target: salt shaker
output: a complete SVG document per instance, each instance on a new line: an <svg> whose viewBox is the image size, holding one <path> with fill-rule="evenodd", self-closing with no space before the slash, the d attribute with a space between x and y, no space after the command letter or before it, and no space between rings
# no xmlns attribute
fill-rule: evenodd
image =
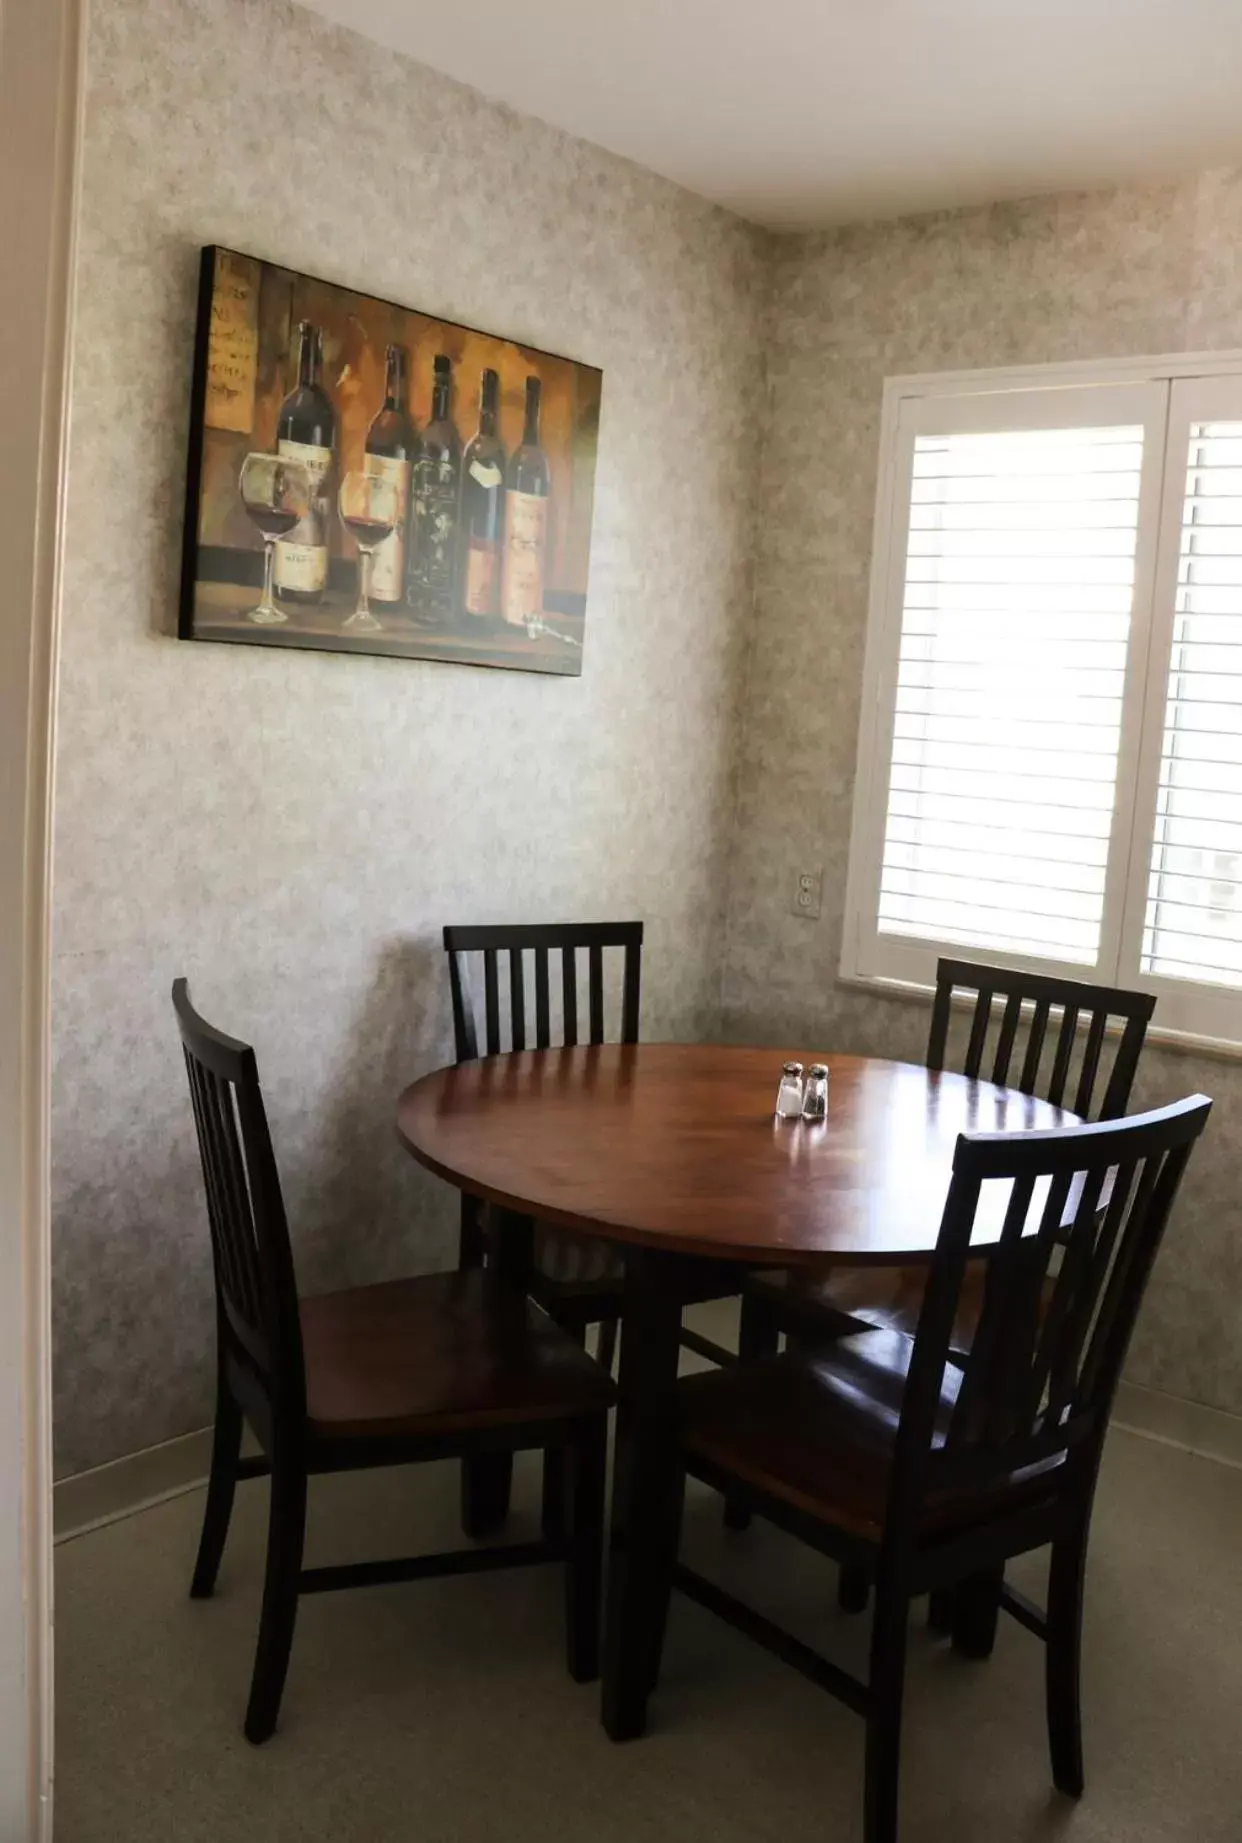
<svg viewBox="0 0 1242 1843"><path fill-rule="evenodd" d="M821 1064L813 1064L809 1071L802 1108L802 1118L811 1122L821 1122L826 1119L829 1076L828 1066Z"/></svg>
<svg viewBox="0 0 1242 1843"><path fill-rule="evenodd" d="M776 1118L781 1119L797 1119L802 1115L804 1101L803 1066L800 1062L792 1061L784 1063L776 1103Z"/></svg>

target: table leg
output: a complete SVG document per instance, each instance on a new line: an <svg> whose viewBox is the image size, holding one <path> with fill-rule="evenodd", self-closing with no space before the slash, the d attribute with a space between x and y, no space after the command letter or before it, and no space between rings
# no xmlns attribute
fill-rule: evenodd
<svg viewBox="0 0 1242 1843"><path fill-rule="evenodd" d="M505 1523L510 1505L513 1465L512 1453L498 1453L464 1459L461 1464L461 1520L464 1533L471 1538L481 1538L493 1533ZM524 1296L533 1264L533 1223L530 1217L494 1207L487 1212L486 1237L486 1266L498 1284L520 1296Z"/></svg>
<svg viewBox="0 0 1242 1843"><path fill-rule="evenodd" d="M610 1738L619 1741L638 1737L644 1732L654 1653L676 1552L679 1511L676 1496L680 1483L676 1437L676 1392L680 1327L685 1278L681 1260L645 1250L629 1252L622 1329L612 1532L603 1664L602 1721Z"/></svg>

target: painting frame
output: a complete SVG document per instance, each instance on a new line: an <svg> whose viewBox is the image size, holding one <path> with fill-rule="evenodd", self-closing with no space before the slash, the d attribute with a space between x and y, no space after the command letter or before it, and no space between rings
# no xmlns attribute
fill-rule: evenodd
<svg viewBox="0 0 1242 1843"><path fill-rule="evenodd" d="M214 243L199 252L177 636L183 640L438 661L575 677L583 671L602 385L600 367ZM302 412L319 418L308 447ZM477 415L470 400L475 373L479 378Z"/></svg>

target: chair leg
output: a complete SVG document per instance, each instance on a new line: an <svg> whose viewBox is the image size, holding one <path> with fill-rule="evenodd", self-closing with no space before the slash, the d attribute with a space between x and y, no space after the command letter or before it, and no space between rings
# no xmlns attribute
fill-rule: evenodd
<svg viewBox="0 0 1242 1843"><path fill-rule="evenodd" d="M863 1843L897 1843L900 1743L908 1612L906 1597L894 1595L882 1583L878 1585L871 1645L870 1680L870 1708L867 1714Z"/></svg>
<svg viewBox="0 0 1242 1843"><path fill-rule="evenodd" d="M461 1523L464 1534L471 1539L481 1539L493 1533L503 1525L508 1516L511 1494L513 1463L512 1454L500 1453L464 1460L461 1464Z"/></svg>
<svg viewBox="0 0 1242 1843"><path fill-rule="evenodd" d="M660 1559L658 1592L653 1597L651 1616L649 1686L652 1691L657 1687L660 1675L673 1585L673 1578L680 1550L686 1483L685 1467L679 1467L673 1484L674 1506L667 1533L668 1539Z"/></svg>
<svg viewBox="0 0 1242 1843"><path fill-rule="evenodd" d="M740 1363L753 1362L776 1356L779 1348L780 1330L776 1314L762 1302L743 1292L740 1312L738 1354ZM738 1531L748 1529L752 1519L750 1509L737 1499L726 1495L723 1518L725 1527Z"/></svg>
<svg viewBox="0 0 1242 1843"><path fill-rule="evenodd" d="M979 1661L989 1658L994 1648L999 1616L1003 1569L991 1569L981 1571L960 1582L953 1591L953 1612L952 1633L954 1649L963 1657Z"/></svg>
<svg viewBox="0 0 1242 1843"><path fill-rule="evenodd" d="M1058 1789L1073 1797L1081 1796L1084 1788L1080 1694L1081 1633L1087 1534L1086 1528L1053 1544L1048 1588L1046 1663L1046 1707L1053 1780Z"/></svg>
<svg viewBox="0 0 1242 1843"><path fill-rule="evenodd" d="M560 1445L547 1447L544 1451L542 1473L541 1526L544 1539L554 1542L564 1540L566 1524L566 1449ZM561 1327L584 1348L586 1341L586 1325Z"/></svg>
<svg viewBox="0 0 1242 1843"><path fill-rule="evenodd" d="M192 1598L208 1598L213 1593L230 1523L243 1427L242 1411L221 1375L218 1381L211 1464L200 1540L190 1591Z"/></svg>
<svg viewBox="0 0 1242 1843"><path fill-rule="evenodd" d="M605 1482L607 1447L607 1419L601 1414L579 1433L571 1451L572 1500L570 1537L566 1569L568 1669L576 1682L594 1681L599 1675L600 1661L601 1588L605 1506Z"/></svg>
<svg viewBox="0 0 1242 1843"><path fill-rule="evenodd" d="M244 1731L247 1739L256 1745L268 1740L275 1728L287 1672L297 1608L305 1526L307 1476L300 1452L294 1460L280 1453L279 1442L273 1449L268 1541L262 1609L253 1675Z"/></svg>
<svg viewBox="0 0 1242 1843"><path fill-rule="evenodd" d="M617 1343L618 1321L615 1317L601 1321L598 1332L596 1357L599 1364L609 1375L613 1372Z"/></svg>
<svg viewBox="0 0 1242 1843"><path fill-rule="evenodd" d="M839 1569L837 1598L839 1609L848 1614L859 1614L866 1610L870 1593L870 1582L866 1569L843 1564Z"/></svg>

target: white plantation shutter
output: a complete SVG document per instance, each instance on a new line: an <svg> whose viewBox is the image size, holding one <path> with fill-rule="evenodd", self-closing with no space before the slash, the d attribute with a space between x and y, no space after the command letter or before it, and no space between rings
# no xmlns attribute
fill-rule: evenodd
<svg viewBox="0 0 1242 1843"><path fill-rule="evenodd" d="M1094 967L1099 956L1133 598L1144 435L1141 423L919 436L915 439L888 803L881 867L878 932Z"/></svg>
<svg viewBox="0 0 1242 1843"><path fill-rule="evenodd" d="M1157 994L1156 1028L1242 1045L1242 353L1226 361L1175 360L1130 382L1086 381L1083 368L980 380L895 380L886 387L870 617L842 959L844 975L931 986L942 953L1074 974Z"/></svg>
<svg viewBox="0 0 1242 1843"><path fill-rule="evenodd" d="M1168 543L1176 548L1176 580L1172 587L1172 625L1156 781L1155 815L1141 944L1141 970L1159 977L1242 989L1242 408L1236 379L1182 387L1189 395L1186 418L1174 415L1170 459L1175 474L1166 519L1178 518L1180 530L1169 532ZM1236 402L1236 414L1219 419L1192 413L1230 395Z"/></svg>

